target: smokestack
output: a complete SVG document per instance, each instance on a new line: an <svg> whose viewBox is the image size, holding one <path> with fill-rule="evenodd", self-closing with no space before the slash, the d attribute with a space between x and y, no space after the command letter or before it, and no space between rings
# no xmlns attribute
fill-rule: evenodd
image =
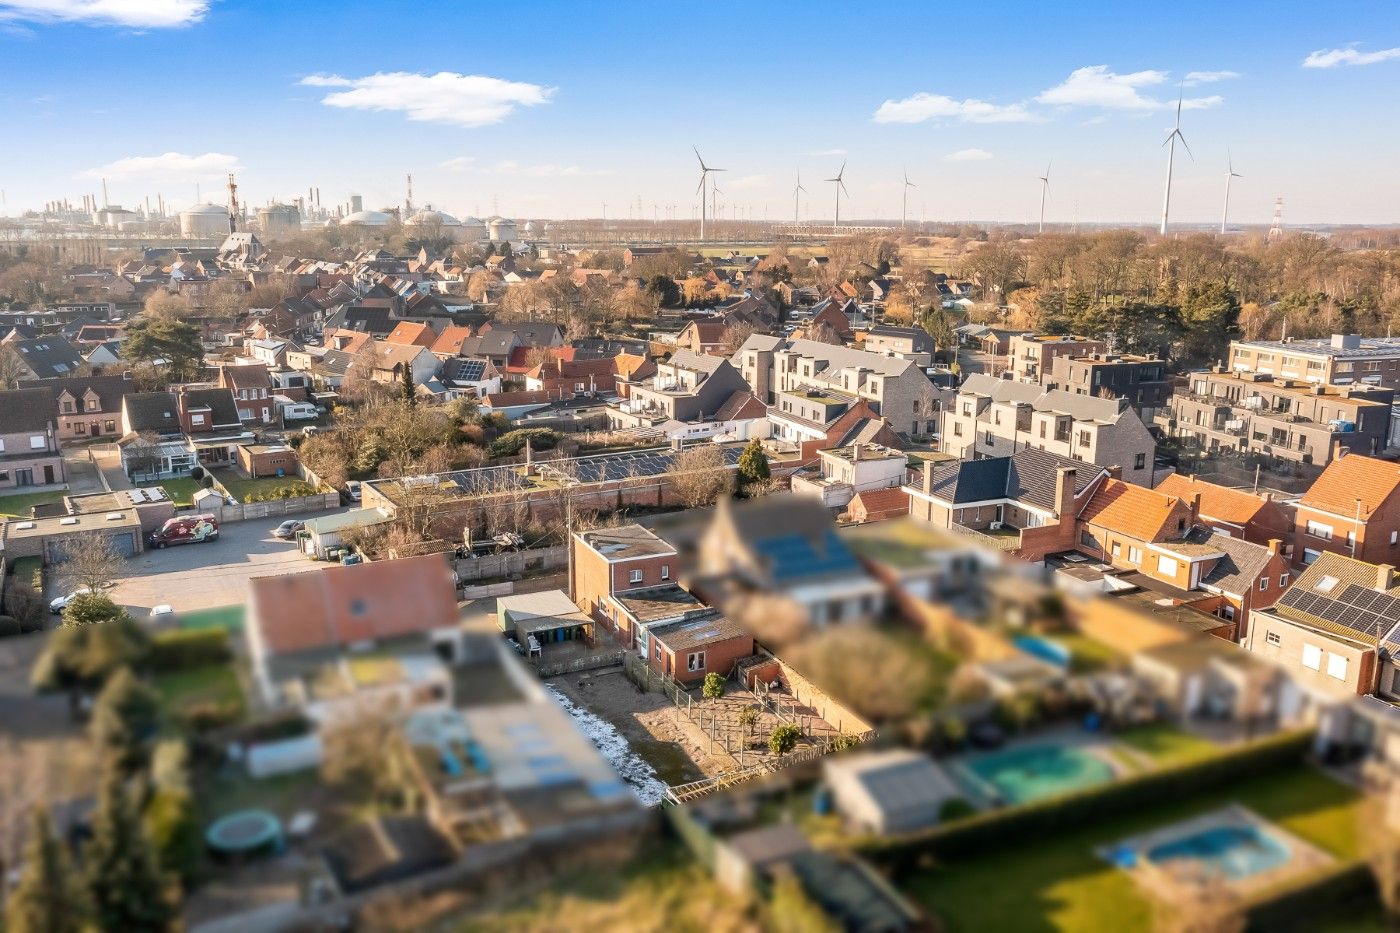
<svg viewBox="0 0 1400 933"><path fill-rule="evenodd" d="M107 181L104 176L102 179L103 205L103 209L107 208L110 204L108 194Z"/></svg>

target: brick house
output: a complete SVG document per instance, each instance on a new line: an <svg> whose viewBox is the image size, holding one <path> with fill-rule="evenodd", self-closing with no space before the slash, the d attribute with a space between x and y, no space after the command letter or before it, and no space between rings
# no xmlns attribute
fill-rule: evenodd
<svg viewBox="0 0 1400 933"><path fill-rule="evenodd" d="M49 388L22 388L0 392L0 489L10 490L39 486L65 485L67 481L57 430L52 413L52 396Z"/></svg>
<svg viewBox="0 0 1400 933"><path fill-rule="evenodd" d="M679 559L675 548L638 524L576 533L572 536L571 557L571 597L581 610L604 622L613 622L603 610L606 598L629 590L673 582L679 575Z"/></svg>
<svg viewBox="0 0 1400 933"><path fill-rule="evenodd" d="M675 341L675 347L702 354L725 355L729 328L721 321L699 321L691 320L678 334Z"/></svg>
<svg viewBox="0 0 1400 933"><path fill-rule="evenodd" d="M236 447L237 464L240 470L246 475L252 478L282 476L295 477L299 475L299 458L294 450L282 444L249 444Z"/></svg>
<svg viewBox="0 0 1400 933"><path fill-rule="evenodd" d="M1345 454L1331 462L1297 503L1294 531L1294 562L1300 565L1310 564L1325 552L1337 553L1375 564L1400 565L1400 464L1355 454Z"/></svg>
<svg viewBox="0 0 1400 933"><path fill-rule="evenodd" d="M218 387L230 390L235 401L241 423L252 425L268 424L274 419L275 411L271 381L266 364L253 364L233 366L220 366Z"/></svg>
<svg viewBox="0 0 1400 933"><path fill-rule="evenodd" d="M1198 522L1223 534L1241 538L1252 543L1267 545L1274 538L1291 543L1294 531L1294 519L1290 511L1274 499L1271 493L1257 495L1243 490L1234 489L1180 474L1171 474L1156 486L1156 491L1188 500L1200 495Z"/></svg>
<svg viewBox="0 0 1400 933"><path fill-rule="evenodd" d="M101 376L77 376L40 380L22 380L19 387L45 388L50 391L53 402L52 411L60 441L107 436L115 438L121 434L121 402L125 394L133 390L133 382L128 375L105 375Z"/></svg>

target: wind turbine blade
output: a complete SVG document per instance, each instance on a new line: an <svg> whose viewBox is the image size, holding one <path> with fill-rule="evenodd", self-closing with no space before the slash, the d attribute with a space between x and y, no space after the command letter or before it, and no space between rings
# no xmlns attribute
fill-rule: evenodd
<svg viewBox="0 0 1400 933"><path fill-rule="evenodd" d="M1184 83L1179 89L1179 94L1178 105L1176 111L1176 124L1179 129L1180 118L1184 96Z"/></svg>
<svg viewBox="0 0 1400 933"><path fill-rule="evenodd" d="M721 168L709 168L708 171L713 172L722 172L727 171L727 169Z"/></svg>
<svg viewBox="0 0 1400 933"><path fill-rule="evenodd" d="M702 192L704 188L705 182L705 173L702 172L700 182L696 190L697 194Z"/></svg>
<svg viewBox="0 0 1400 933"><path fill-rule="evenodd" d="M1182 135L1178 129L1175 133L1182 143L1188 154L1194 163L1194 157L1183 135Z"/></svg>
<svg viewBox="0 0 1400 933"><path fill-rule="evenodd" d="M842 165L837 177L840 178L844 175L844 170L847 163L844 158Z"/></svg>
<svg viewBox="0 0 1400 933"><path fill-rule="evenodd" d="M702 169L702 172L707 170L702 158L698 152L698 147L692 146L693 150Z"/></svg>
<svg viewBox="0 0 1400 933"><path fill-rule="evenodd" d="M840 181L839 184L842 191L849 197L849 192L845 185L843 181Z"/></svg>

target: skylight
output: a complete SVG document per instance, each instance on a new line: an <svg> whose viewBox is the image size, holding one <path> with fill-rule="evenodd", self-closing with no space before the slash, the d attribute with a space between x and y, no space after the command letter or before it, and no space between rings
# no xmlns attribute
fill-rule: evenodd
<svg viewBox="0 0 1400 933"><path fill-rule="evenodd" d="M1330 593L1336 587L1339 582L1338 578L1330 575L1326 575L1315 585L1315 590L1324 593Z"/></svg>

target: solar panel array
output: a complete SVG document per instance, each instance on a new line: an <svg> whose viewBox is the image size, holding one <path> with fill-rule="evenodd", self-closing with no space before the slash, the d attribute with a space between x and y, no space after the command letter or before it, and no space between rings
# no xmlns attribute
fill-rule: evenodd
<svg viewBox="0 0 1400 933"><path fill-rule="evenodd" d="M766 539L758 545L769 562L774 582L816 576L836 575L859 569L858 561L833 529L829 529L822 534L819 546L815 546L809 538L801 534L784 535Z"/></svg>
<svg viewBox="0 0 1400 933"><path fill-rule="evenodd" d="M562 468L553 464L541 464L541 471L560 479L571 478L582 484L664 475L674 469L678 453L667 449L648 450L593 457L578 458L563 462ZM735 448L721 448L725 464L731 467L736 465L742 450Z"/></svg>
<svg viewBox="0 0 1400 933"><path fill-rule="evenodd" d="M452 364L448 369L446 374L448 378L454 381L469 382L479 381L483 376L486 361L478 359L462 359L448 361Z"/></svg>
<svg viewBox="0 0 1400 933"><path fill-rule="evenodd" d="M1400 598L1356 584L1351 582L1335 595L1324 595L1294 587L1279 600L1279 605L1347 628L1373 639L1383 632L1387 632L1400 624Z"/></svg>

